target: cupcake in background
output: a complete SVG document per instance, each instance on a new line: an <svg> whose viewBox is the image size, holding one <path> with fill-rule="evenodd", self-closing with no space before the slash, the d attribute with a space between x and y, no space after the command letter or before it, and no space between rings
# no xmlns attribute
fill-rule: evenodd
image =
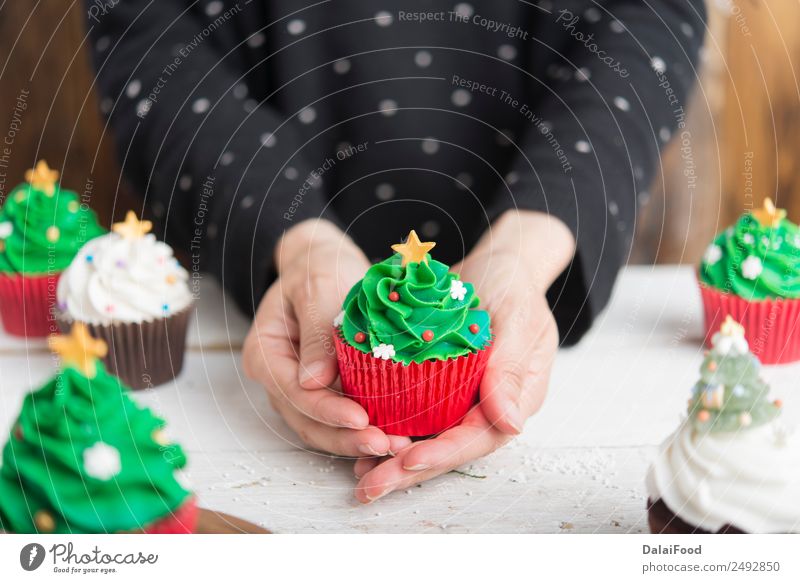
<svg viewBox="0 0 800 583"><path fill-rule="evenodd" d="M44 337L59 330L52 313L58 279L80 248L89 240L105 233L93 211L81 203L76 193L61 188L57 182L59 173L42 160L24 174L27 183L18 186L9 193L0 211L0 314L5 329L9 334L28 337Z"/></svg>
<svg viewBox="0 0 800 583"><path fill-rule="evenodd" d="M373 265L347 295L341 313L334 323L334 335L343 392L363 406L369 415L370 423L390 434L412 436L433 435L457 424L477 401L480 383L488 360L491 338L489 313L476 309L479 303L472 284L461 282L448 266L430 258L428 253L436 243L421 243L413 229L405 243L391 246L396 253L384 261Z"/></svg>
<svg viewBox="0 0 800 583"><path fill-rule="evenodd" d="M129 211L124 222L114 223L111 233L93 240L83 247L62 276L57 289L57 318L65 330L75 322L84 323L94 337L103 339L110 347L105 362L109 370L133 388L140 389L158 385L173 379L182 370L187 329L194 297L188 287L188 274L175 257L171 248L151 235L152 222L138 220L134 212Z"/></svg>
<svg viewBox="0 0 800 583"><path fill-rule="evenodd" d="M51 348L61 356L61 369L39 389L25 396L18 419L13 425L2 455L0 470L0 531L23 534L63 534L141 532L158 534L195 532L198 512L193 494L184 486L181 471L187 462L182 448L166 438L163 422L149 410L135 404L119 380L108 373L99 358L107 352L105 342L91 337L83 324L74 324L70 335L52 337Z"/></svg>
<svg viewBox="0 0 800 583"><path fill-rule="evenodd" d="M649 525L652 533L800 533L800 442L777 422L781 407L780 401L768 401L769 386L759 377L761 364L748 349L743 327L728 317L712 340L712 347L701 365L701 378L694 387L688 406L688 417L673 435L664 442L647 475Z"/></svg>
<svg viewBox="0 0 800 583"><path fill-rule="evenodd" d="M726 316L730 315L744 326L746 338L753 353L765 364L789 363L800 359L800 228L786 218L786 211L775 207L770 198L766 198L762 207L742 216L735 225L720 233L706 251L699 268L699 281L705 314L706 338L710 339Z"/></svg>

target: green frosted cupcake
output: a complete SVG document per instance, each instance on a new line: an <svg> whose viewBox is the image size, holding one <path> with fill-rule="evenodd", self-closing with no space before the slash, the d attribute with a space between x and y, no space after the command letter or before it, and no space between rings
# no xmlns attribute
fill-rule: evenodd
<svg viewBox="0 0 800 583"><path fill-rule="evenodd" d="M11 191L0 210L0 315L7 333L22 336L43 336L56 332L57 326L52 316L57 280L86 241L103 234L105 230L98 224L96 214L80 201L76 193L61 188L57 183L58 172L49 168L45 161L39 161L34 169L28 170L25 177L27 182Z"/></svg>
<svg viewBox="0 0 800 583"><path fill-rule="evenodd" d="M476 401L480 383L488 358L491 341L490 318L487 312L478 308L480 302L471 283L465 283L444 264L432 259L428 253L435 244L421 242L412 230L406 243L392 246L395 254L369 268L363 279L354 286L346 296L342 312L334 323L337 354L344 393L360 403L369 414L371 423L391 434L418 436L435 434L459 422Z"/></svg>
<svg viewBox="0 0 800 583"><path fill-rule="evenodd" d="M38 390L27 395L2 454L0 473L0 530L16 533L95 533L141 531L155 533L185 533L194 531L197 510L191 492L182 484L180 472L187 462L181 447L166 440L163 421L133 401L119 379L109 375L99 358L107 352L105 342L91 338L84 326L77 324L68 336L53 337L52 347L62 358L62 369Z"/></svg>
<svg viewBox="0 0 800 583"><path fill-rule="evenodd" d="M786 211L775 207L768 197L761 208L745 214L735 224L718 235L706 250L699 268L698 275L704 308L708 341L716 333L725 317L729 315L744 326L746 337L753 353L764 363L769 364L790 362L800 359L800 253L800 228L786 217Z"/></svg>

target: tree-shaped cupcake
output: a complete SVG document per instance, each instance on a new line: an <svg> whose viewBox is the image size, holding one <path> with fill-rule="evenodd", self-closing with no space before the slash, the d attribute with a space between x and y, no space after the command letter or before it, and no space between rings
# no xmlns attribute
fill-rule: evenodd
<svg viewBox="0 0 800 583"><path fill-rule="evenodd" d="M51 313L55 299L55 286L61 273L87 241L103 234L105 230L98 224L96 214L79 199L76 193L62 188L58 183L59 173L42 160L24 174L26 183L19 185L9 193L0 209L0 315L7 333L23 336L45 336L58 330Z"/></svg>
<svg viewBox="0 0 800 583"><path fill-rule="evenodd" d="M743 327L729 316L712 339L712 347L703 361L700 380L695 384L689 401L687 419L662 445L647 475L649 523L652 533L735 532L774 533L797 532L800 527L800 444L777 420L782 402L768 400L769 387L760 377L761 362L749 351Z"/></svg>
<svg viewBox="0 0 800 583"><path fill-rule="evenodd" d="M0 530L17 533L104 533L108 532L189 533L195 530L197 511L193 495L182 485L180 473L186 462L182 448L166 439L163 422L149 410L135 404L118 378L110 376L100 359L107 351L105 342L91 337L85 327L78 322L67 336L51 337L51 347L61 358L61 369L38 390L27 395L3 452L0 470Z"/></svg>
<svg viewBox="0 0 800 583"><path fill-rule="evenodd" d="M347 293L341 313L334 323L337 354L344 393L360 403L368 413L372 424L391 434L418 436L435 434L459 422L476 401L480 382L487 362L491 338L489 313L478 309L479 300L471 283L465 283L444 264L432 259L428 253L436 243L420 241L413 229L404 243L393 245L394 255L370 267L364 277Z"/></svg>
<svg viewBox="0 0 800 583"><path fill-rule="evenodd" d="M713 432L734 431L741 427L757 426L772 420L778 415L779 407L766 399L770 387L760 378L760 362L749 350L742 326L728 316L712 340L713 349L708 351L701 367L701 378L695 386L689 405L689 413L696 429Z"/></svg>

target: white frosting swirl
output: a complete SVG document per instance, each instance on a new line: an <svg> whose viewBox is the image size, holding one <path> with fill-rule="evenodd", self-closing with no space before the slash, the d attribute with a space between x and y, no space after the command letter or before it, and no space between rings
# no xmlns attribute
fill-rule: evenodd
<svg viewBox="0 0 800 583"><path fill-rule="evenodd" d="M187 282L188 274L174 257L172 249L164 243L157 241L154 235L148 234L140 238L125 238L115 232L93 239L83 246L68 268L60 277L57 293L58 307L76 320L88 323L107 325L116 321L137 323L169 316L185 309L192 303L193 298Z"/></svg>
<svg viewBox="0 0 800 583"><path fill-rule="evenodd" d="M728 523L750 533L800 533L800 445L796 435L789 435L775 422L751 429L734 432L707 433L695 431L688 421L663 443L656 459L648 471L647 486L649 497L654 502L660 498L670 510L691 525L714 533Z"/></svg>

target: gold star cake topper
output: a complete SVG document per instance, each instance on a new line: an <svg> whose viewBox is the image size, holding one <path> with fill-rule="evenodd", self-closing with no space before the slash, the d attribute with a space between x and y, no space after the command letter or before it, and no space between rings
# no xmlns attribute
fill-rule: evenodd
<svg viewBox="0 0 800 583"><path fill-rule="evenodd" d="M762 208L754 210L751 213L762 226L767 227L777 227L787 214L787 210L776 208L771 198L767 197L764 200Z"/></svg>
<svg viewBox="0 0 800 583"><path fill-rule="evenodd" d="M137 217L134 211L128 211L124 221L112 224L112 231L119 234L126 239L137 239L142 237L152 229L152 222L147 220L140 221Z"/></svg>
<svg viewBox="0 0 800 583"><path fill-rule="evenodd" d="M401 266L404 267L409 263L428 263L427 253L436 246L436 242L421 242L418 237L415 231L411 230L405 243L397 244L390 246L394 251L402 255L402 261Z"/></svg>
<svg viewBox="0 0 800 583"><path fill-rule="evenodd" d="M26 181L34 187L43 191L49 196L53 196L55 192L55 184L59 176L59 172L50 168L45 160L39 160L34 168L26 170L24 177Z"/></svg>
<svg viewBox="0 0 800 583"><path fill-rule="evenodd" d="M76 322L68 335L54 336L49 337L49 347L60 356L63 365L71 365L88 378L95 378L97 370L97 359L105 356L107 352L107 345L103 340L93 338L84 324Z"/></svg>

